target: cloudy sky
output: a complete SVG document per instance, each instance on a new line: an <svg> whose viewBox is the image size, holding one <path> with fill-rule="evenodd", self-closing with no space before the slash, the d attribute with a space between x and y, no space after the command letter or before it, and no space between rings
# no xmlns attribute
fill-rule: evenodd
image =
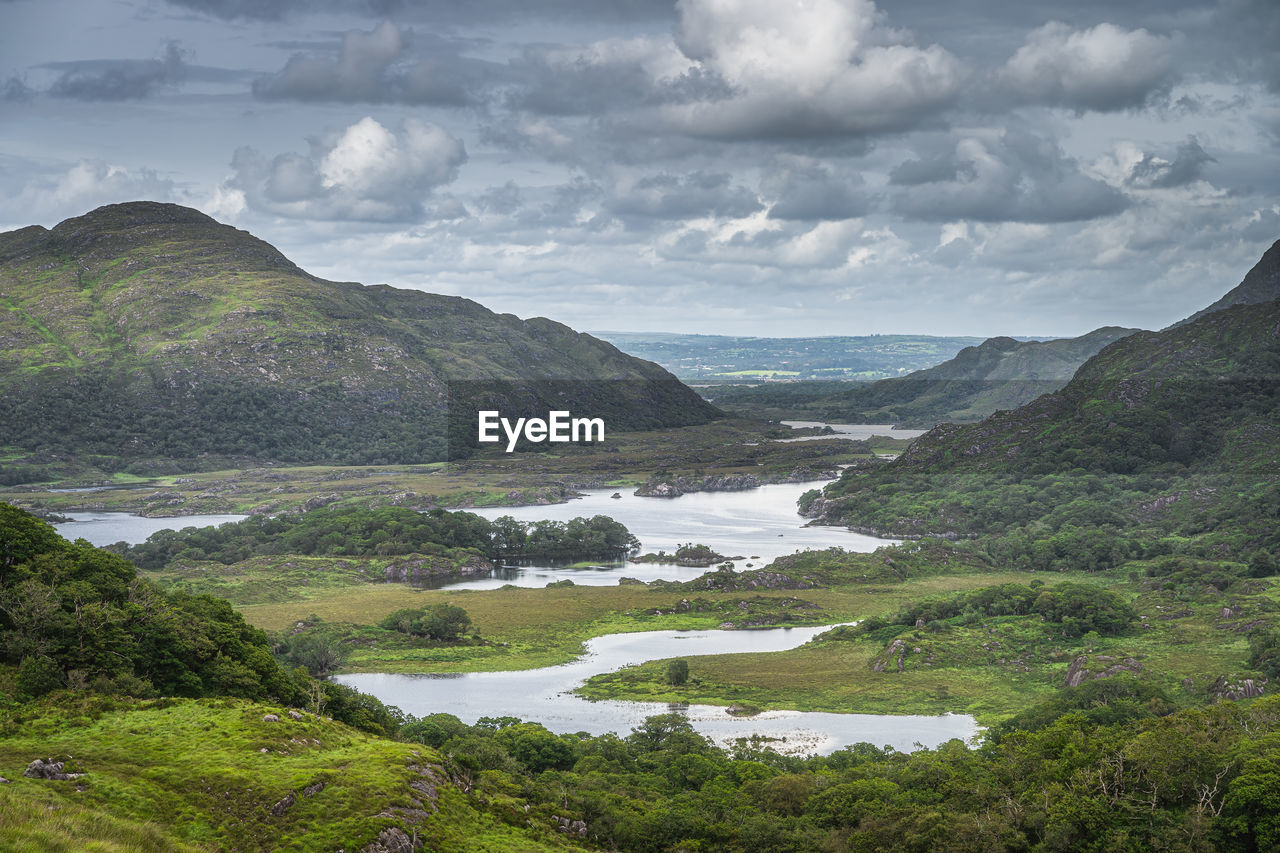
<svg viewBox="0 0 1280 853"><path fill-rule="evenodd" d="M1236 283L1280 233L1280 2L1269 0L491 0L0 0L0 229L57 222L107 203L145 198L185 203L267 239L315 275L469 296L498 311L551 317L581 329L779 335L891 333L1073 335L1107 324L1159 328L1211 302Z"/></svg>

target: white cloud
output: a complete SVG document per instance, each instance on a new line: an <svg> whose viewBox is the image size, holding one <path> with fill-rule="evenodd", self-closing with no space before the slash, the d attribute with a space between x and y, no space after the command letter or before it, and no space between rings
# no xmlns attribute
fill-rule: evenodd
<svg viewBox="0 0 1280 853"><path fill-rule="evenodd" d="M910 128L952 102L968 74L960 61L938 45L916 48L903 33L886 28L871 0L798 0L786 4L762 0L680 0L677 44L697 68L720 77L732 91L731 96L666 106L661 110L672 127L692 135L724 137L776 137L870 133Z"/></svg>
<svg viewBox="0 0 1280 853"><path fill-rule="evenodd" d="M1172 39L1149 33L1146 29L1127 30L1105 22L1089 29L1078 30L1060 22L1051 22L1033 31L997 75L999 80L1014 96L1024 100L1082 110L1109 111L1141 106L1151 94L1168 85L1172 79Z"/></svg>
<svg viewBox="0 0 1280 853"><path fill-rule="evenodd" d="M357 220L389 222L421 220L425 213L424 203L434 189L454 180L467 157L463 143L436 125L410 118L402 122L396 134L371 117L366 117L326 140L312 143L311 154L284 153L268 161L253 148L238 149L232 163L235 173L224 186L224 192L240 191L247 206L279 215L308 219Z"/></svg>
<svg viewBox="0 0 1280 853"><path fill-rule="evenodd" d="M102 205L138 200L170 201L175 199L176 190L173 182L159 176L150 169L132 169L95 159L86 159L78 162L65 171L48 177L33 179L26 185L0 203L0 210L5 221L26 223L37 222L53 224L67 217L77 216Z"/></svg>

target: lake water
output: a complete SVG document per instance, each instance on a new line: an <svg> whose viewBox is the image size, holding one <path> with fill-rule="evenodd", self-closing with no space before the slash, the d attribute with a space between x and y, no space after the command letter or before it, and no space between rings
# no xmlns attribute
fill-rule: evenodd
<svg viewBox="0 0 1280 853"><path fill-rule="evenodd" d="M626 491L613 500L614 489L589 490L585 496L560 505L481 508L469 510L490 520L506 514L527 521L547 519L565 521L578 516L609 515L626 526L641 541L643 553L674 552L682 543L704 543L727 557L743 557L734 562L737 569L761 567L777 557L800 550L837 546L866 553L896 540L879 539L832 527L803 527L806 521L795 509L800 494L823 483L769 485L748 491L692 493L676 498L640 498ZM488 577L434 579L427 586L454 589L495 589L507 584L523 587L541 587L567 578L580 585L615 585L622 576L643 580L692 580L708 569L678 566L673 563L628 563L616 561L581 570L543 563L497 569ZM67 539L84 538L99 547L121 541L136 545L158 530L215 525L243 519L244 515L199 515L174 518L148 518L121 512L67 513L74 520L54 526Z"/></svg>
<svg viewBox="0 0 1280 853"><path fill-rule="evenodd" d="M132 544L144 542L150 535L160 530L212 526L244 519L247 515L225 514L197 515L162 518L149 518L121 512L62 513L73 521L53 525L59 534L72 541L83 538L96 546L103 546L122 541Z"/></svg>
<svg viewBox="0 0 1280 853"><path fill-rule="evenodd" d="M662 703L590 702L571 693L590 676L653 659L745 652L774 652L799 647L826 627L736 631L641 632L600 637L588 642L586 656L570 664L531 671L435 675L351 674L335 678L416 715L447 711L470 723L483 716L510 715L536 721L557 732L626 733L651 715L677 709ZM523 520L567 520L576 516L609 515L623 523L641 540L644 552L673 551L682 543L703 543L730 557L740 556L736 568L760 567L779 556L803 549L835 546L866 552L890 542L831 527L806 528L795 507L798 496L822 483L769 485L744 492L695 493L672 499L635 497L629 490L600 489L562 505L473 509L489 519L508 514ZM934 746L953 738L971 739L980 729L968 715L892 716L775 711L748 718L732 718L720 706L680 706L698 730L722 743L755 734L779 739L776 748L799 753L828 752L859 741L908 751L917 745ZM665 564L613 564L589 570L537 565L499 570L496 577L442 583L451 588L491 589L505 583L533 587L568 578L581 585L613 585L623 576L647 580L689 580L706 570ZM206 515L148 519L126 513L68 513L73 520L56 526L62 535L104 545L120 541L139 543L160 529L222 524L247 517L240 515ZM844 436L861 439L871 434L910 437L919 433L880 426L833 425Z"/></svg>
<svg viewBox="0 0 1280 853"><path fill-rule="evenodd" d="M784 442L806 441L835 438L853 440L865 440L874 436L910 439L923 435L927 430L899 429L891 425L875 424L830 424L823 422L799 421L780 421L783 425L796 429L800 428L830 426L835 432L831 435L808 436L778 440Z"/></svg>
<svg viewBox="0 0 1280 853"><path fill-rule="evenodd" d="M607 515L624 524L642 543L642 553L674 552L682 543L704 543L727 557L740 557L734 568L761 567L779 556L809 549L822 549L837 545L851 551L868 552L896 541L875 538L832 527L805 527L806 520L797 513L796 501L807 490L821 487L822 482L771 485L739 492L698 492L674 498L637 497L628 490L602 489L588 490L585 496L560 505L481 508L469 510L490 520L507 514L523 521L550 520L564 521L581 516ZM572 569L545 564L498 570L493 577L439 583L444 588L492 589L508 583L524 587L541 587L550 582L568 579L580 585L614 585L623 576L644 580L692 580L708 570L704 568L681 567L671 563L634 563L612 562L593 569Z"/></svg>
<svg viewBox="0 0 1280 853"><path fill-rule="evenodd" d="M338 675L334 679L418 716L444 711L472 724L482 716L515 716L540 723L555 732L627 733L649 716L680 709L698 731L724 745L737 738L759 735L779 739L774 748L797 753L826 753L860 741L907 751L919 746L932 747L956 737L967 741L979 733L979 728L969 715L903 716L774 711L747 718L731 717L723 707L703 705L671 706L661 703L586 700L571 692L591 676L654 659L748 652L776 652L798 647L832 626L739 631L663 631L614 634L589 640L585 657L566 665L526 671L413 675L370 673ZM696 660L690 670L697 676Z"/></svg>

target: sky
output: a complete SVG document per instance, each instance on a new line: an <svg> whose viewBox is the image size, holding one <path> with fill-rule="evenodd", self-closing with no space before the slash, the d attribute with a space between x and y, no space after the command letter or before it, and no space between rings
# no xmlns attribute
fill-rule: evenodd
<svg viewBox="0 0 1280 853"><path fill-rule="evenodd" d="M1107 324L1159 329L1218 299L1280 238L1280 0L543 0L0 0L0 229L53 224L105 204L146 198L189 205L265 239L314 275L466 296L500 312L549 317L579 329L775 336L913 334L1070 336Z"/></svg>

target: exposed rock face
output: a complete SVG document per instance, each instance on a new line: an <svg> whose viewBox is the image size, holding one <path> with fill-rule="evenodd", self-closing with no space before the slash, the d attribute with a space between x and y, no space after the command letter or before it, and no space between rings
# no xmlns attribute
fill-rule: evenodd
<svg viewBox="0 0 1280 853"><path fill-rule="evenodd" d="M581 838L587 837L588 827L584 821L580 820L557 816L552 816L552 825L557 827L560 832Z"/></svg>
<svg viewBox="0 0 1280 853"><path fill-rule="evenodd" d="M414 842L414 838L403 830L397 827L392 827L381 832L377 841L369 844L361 849L361 853L414 853L417 848Z"/></svg>
<svg viewBox="0 0 1280 853"><path fill-rule="evenodd" d="M272 815L277 816L281 816L286 812L295 804L297 799L296 795L291 792L273 805L270 810Z"/></svg>
<svg viewBox="0 0 1280 853"><path fill-rule="evenodd" d="M888 668L896 663L896 670L900 673L905 671L905 657L907 653L907 649L905 641L899 638L893 640L885 650L872 661L871 669L876 672L883 672Z"/></svg>
<svg viewBox="0 0 1280 853"><path fill-rule="evenodd" d="M1111 656L1101 655L1093 656L1092 663L1089 655L1082 655L1075 658L1070 665L1064 681L1064 687L1076 687L1086 681L1113 677L1124 673L1135 674L1143 670L1142 664L1134 658L1128 657L1117 659Z"/></svg>
<svg viewBox="0 0 1280 853"><path fill-rule="evenodd" d="M75 779L86 775L82 773L64 773L65 762L55 761L51 759L36 759L31 762L23 773L24 777L40 779L58 780L62 781Z"/></svg>
<svg viewBox="0 0 1280 853"><path fill-rule="evenodd" d="M1243 679L1234 682L1229 680L1226 676L1220 676L1209 688L1209 693L1217 698L1231 701L1254 698L1264 695L1267 679L1256 682L1252 679Z"/></svg>
<svg viewBox="0 0 1280 853"><path fill-rule="evenodd" d="M478 556L472 557L459 566L447 558L416 555L410 555L387 565L384 574L386 582L416 582L439 576L456 574L467 575L479 575L488 574L494 567L493 563Z"/></svg>

